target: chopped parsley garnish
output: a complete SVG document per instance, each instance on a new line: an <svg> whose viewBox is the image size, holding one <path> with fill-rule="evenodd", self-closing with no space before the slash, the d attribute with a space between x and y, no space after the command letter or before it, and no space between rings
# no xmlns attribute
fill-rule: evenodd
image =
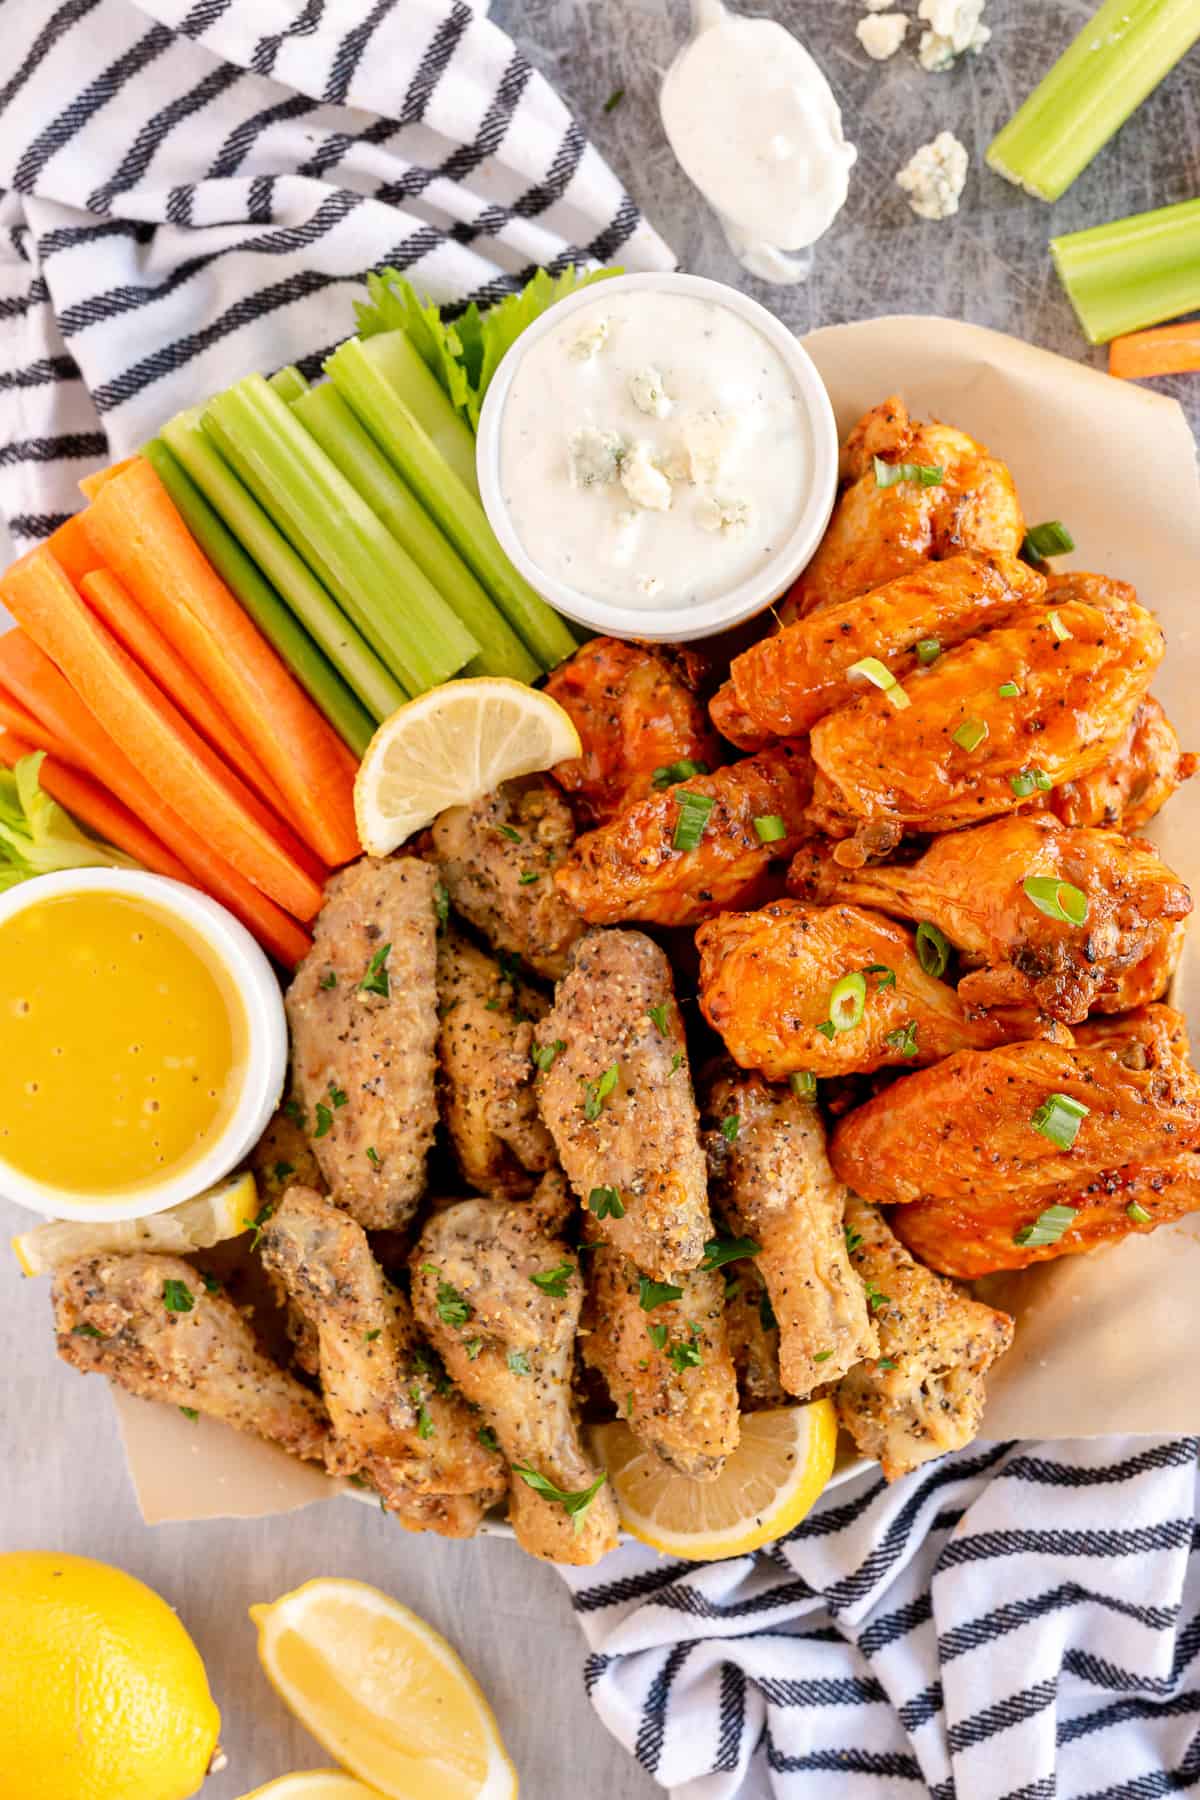
<svg viewBox="0 0 1200 1800"><path fill-rule="evenodd" d="M877 1370L884 1371L895 1369L897 1365L893 1359L887 1358L881 1358L877 1360Z"/></svg>
<svg viewBox="0 0 1200 1800"><path fill-rule="evenodd" d="M106 1341L106 1335L91 1323L86 1321L78 1324L71 1329L70 1335L76 1335L87 1338Z"/></svg>
<svg viewBox="0 0 1200 1800"><path fill-rule="evenodd" d="M435 1427L424 1400L423 1390L418 1382L412 1382L409 1392L410 1399L417 1413L417 1434L420 1439L427 1440L435 1435Z"/></svg>
<svg viewBox="0 0 1200 1800"><path fill-rule="evenodd" d="M531 1282L547 1295L554 1298L565 1298L567 1291L567 1285L575 1269L575 1265L567 1260L550 1270L533 1274L530 1278Z"/></svg>
<svg viewBox="0 0 1200 1800"><path fill-rule="evenodd" d="M519 885L523 886L532 884L536 882L540 879L540 873L535 870L523 870L519 877Z"/></svg>
<svg viewBox="0 0 1200 1800"><path fill-rule="evenodd" d="M198 1410L189 1406L179 1405L179 1411L191 1422L197 1422L199 1415Z"/></svg>
<svg viewBox="0 0 1200 1800"><path fill-rule="evenodd" d="M440 1277L440 1272L434 1264L422 1264L423 1272L439 1276L435 1305L439 1319L448 1326L461 1330L473 1315L474 1309L459 1291L451 1284Z"/></svg>
<svg viewBox="0 0 1200 1800"><path fill-rule="evenodd" d="M332 1126L332 1115L330 1109L324 1104L319 1102L316 1107L316 1125L313 1134L314 1139L320 1139L329 1132Z"/></svg>
<svg viewBox="0 0 1200 1800"><path fill-rule="evenodd" d="M1041 1247L1057 1244L1066 1230L1073 1224L1078 1209L1065 1205L1054 1205L1044 1210L1035 1222L1020 1229L1014 1236L1014 1243L1020 1246Z"/></svg>
<svg viewBox="0 0 1200 1800"><path fill-rule="evenodd" d="M736 1238L714 1238L705 1243L705 1255L700 1265L701 1270L715 1270L732 1261L755 1256L760 1253L761 1245L751 1237Z"/></svg>
<svg viewBox="0 0 1200 1800"><path fill-rule="evenodd" d="M364 1341L368 1343L373 1342L380 1337L382 1328L376 1328L364 1334Z"/></svg>
<svg viewBox="0 0 1200 1800"><path fill-rule="evenodd" d="M827 1349L820 1352L814 1353L812 1359L814 1363L822 1363L832 1357L833 1353L832 1349Z"/></svg>
<svg viewBox="0 0 1200 1800"><path fill-rule="evenodd" d="M201 1278L205 1289L210 1295L221 1291L222 1283L216 1276L207 1271L201 1271Z"/></svg>
<svg viewBox="0 0 1200 1800"><path fill-rule="evenodd" d="M669 1071L669 1075L673 1075L682 1065L684 1060L683 1053L677 1051L673 1055L671 1065Z"/></svg>
<svg viewBox="0 0 1200 1800"><path fill-rule="evenodd" d="M303 1130L305 1123L305 1115L297 1099L293 1097L285 1101L283 1108L285 1115Z"/></svg>
<svg viewBox="0 0 1200 1800"><path fill-rule="evenodd" d="M626 90L623 85L614 90L604 102L603 108L604 114L611 114L621 103L624 98Z"/></svg>
<svg viewBox="0 0 1200 1800"><path fill-rule="evenodd" d="M598 1186L590 1191L586 1204L588 1209L599 1221L607 1217L622 1218L626 1212L616 1187Z"/></svg>
<svg viewBox="0 0 1200 1800"><path fill-rule="evenodd" d="M867 1280L864 1284L865 1297L870 1311L874 1313L889 1303L890 1297L881 1291L875 1283Z"/></svg>
<svg viewBox="0 0 1200 1800"><path fill-rule="evenodd" d="M720 1132L726 1143L731 1144L737 1140L741 1123L737 1114L729 1114L720 1121Z"/></svg>
<svg viewBox="0 0 1200 1800"><path fill-rule="evenodd" d="M666 1342L668 1328L665 1323L647 1325L647 1334L656 1349L662 1350Z"/></svg>
<svg viewBox="0 0 1200 1800"><path fill-rule="evenodd" d="M552 1043L544 1045L536 1045L532 1052L532 1060L539 1071L546 1074L552 1067L559 1053L565 1049L565 1041L555 1039Z"/></svg>
<svg viewBox="0 0 1200 1800"><path fill-rule="evenodd" d="M368 1159L374 1167L378 1168L381 1160L374 1146L368 1146L365 1153Z"/></svg>
<svg viewBox="0 0 1200 1800"><path fill-rule="evenodd" d="M682 1288L669 1283L656 1281L643 1274L639 1274L639 1303L642 1311L650 1311L661 1305L682 1297Z"/></svg>
<svg viewBox="0 0 1200 1800"><path fill-rule="evenodd" d="M468 1360L476 1360L482 1351L484 1341L480 1338L474 1338L471 1340L467 1340L464 1345Z"/></svg>
<svg viewBox="0 0 1200 1800"><path fill-rule="evenodd" d="M607 1473L603 1470L591 1485L575 1492L560 1489L528 1465L514 1464L513 1469L533 1490L543 1497L562 1506L571 1518L576 1533L582 1530L585 1515L607 1479Z"/></svg>
<svg viewBox="0 0 1200 1800"><path fill-rule="evenodd" d="M277 1161L273 1167L272 1173L275 1180L282 1182L295 1172L294 1165L286 1161Z"/></svg>
<svg viewBox="0 0 1200 1800"><path fill-rule="evenodd" d="M916 1020L909 1020L904 1026L892 1030L885 1034L885 1044L906 1059L914 1057L918 1054L917 1032L918 1025Z"/></svg>
<svg viewBox="0 0 1200 1800"><path fill-rule="evenodd" d="M667 1357L678 1373L682 1373L686 1368L699 1366L702 1361L701 1351L693 1336L693 1341L677 1341L667 1350ZM692 1327L694 1337L697 1332L697 1327Z"/></svg>
<svg viewBox="0 0 1200 1800"><path fill-rule="evenodd" d="M186 1283L178 1278L168 1278L164 1281L162 1295L164 1307L168 1312L180 1314L192 1311L195 1304L194 1296Z"/></svg>
<svg viewBox="0 0 1200 1800"><path fill-rule="evenodd" d="M769 1294L764 1287L759 1302L759 1319L763 1330L769 1331L778 1329L778 1324Z"/></svg>
<svg viewBox="0 0 1200 1800"><path fill-rule="evenodd" d="M1035 1129L1062 1150L1069 1150L1073 1145L1082 1122L1091 1109L1071 1096L1060 1093L1053 1093L1032 1113L1030 1123Z"/></svg>
<svg viewBox="0 0 1200 1800"><path fill-rule="evenodd" d="M435 885L434 892L434 900L435 914L439 929L444 928L448 921L450 907L448 891L442 882L438 881Z"/></svg>
<svg viewBox="0 0 1200 1800"><path fill-rule="evenodd" d="M329 970L326 974L321 977L318 984L320 989L325 990L329 990L334 989L337 985L337 976L335 971Z"/></svg>
<svg viewBox="0 0 1200 1800"><path fill-rule="evenodd" d="M655 1026L660 1036L665 1038L668 1034L669 1024L668 1007L666 1003L661 1003L648 1009L648 1015Z"/></svg>
<svg viewBox="0 0 1200 1800"><path fill-rule="evenodd" d="M948 968L951 952L949 941L935 925L927 921L923 921L918 924L915 941L918 958L925 973L933 978L940 978Z"/></svg>
<svg viewBox="0 0 1200 1800"><path fill-rule="evenodd" d="M338 1086L335 1080L331 1079L328 1086L328 1093L329 1099L334 1109L338 1109L347 1104L347 1093Z"/></svg>
<svg viewBox="0 0 1200 1800"><path fill-rule="evenodd" d="M1025 559L1036 564L1044 561L1051 556L1068 553L1075 548L1075 542L1069 529L1060 521L1049 521L1032 527L1026 532L1021 548L1021 555Z"/></svg>
<svg viewBox="0 0 1200 1800"><path fill-rule="evenodd" d="M843 1229L846 1249L851 1255L863 1242L862 1234L848 1225L844 1225Z"/></svg>
<svg viewBox="0 0 1200 1800"><path fill-rule="evenodd" d="M516 1349L510 1349L507 1354L507 1367L512 1372L524 1376L528 1376L532 1373L527 1354L524 1350Z"/></svg>
<svg viewBox="0 0 1200 1800"><path fill-rule="evenodd" d="M672 764L660 766L654 770L651 779L652 788L660 791L693 777L709 774L709 766L703 761L688 759L681 759Z"/></svg>
<svg viewBox="0 0 1200 1800"><path fill-rule="evenodd" d="M497 828L501 835L510 841L519 843L523 841L521 833L512 827L506 824L501 824Z"/></svg>
<svg viewBox="0 0 1200 1800"><path fill-rule="evenodd" d="M584 1116L590 1123L598 1119L603 1108L604 1102L616 1087L619 1076L619 1063L613 1062L601 1075L597 1081L585 1083Z"/></svg>
<svg viewBox="0 0 1200 1800"><path fill-rule="evenodd" d="M389 941L374 953L369 962L363 978L359 985L359 991L390 998L390 981L387 965L392 945Z"/></svg>
<svg viewBox="0 0 1200 1800"><path fill-rule="evenodd" d="M243 1220L243 1226L252 1232L249 1248L253 1253L258 1247L263 1229L275 1210L274 1202L268 1201L263 1204L254 1218Z"/></svg>
<svg viewBox="0 0 1200 1800"><path fill-rule="evenodd" d="M499 1445L495 1432L491 1427L484 1425L479 1428L477 1434L479 1443L485 1448L491 1451L498 1451Z"/></svg>
<svg viewBox="0 0 1200 1800"><path fill-rule="evenodd" d="M690 852L698 847L714 804L713 798L683 788L676 796L679 812L672 840L672 846L676 851Z"/></svg>

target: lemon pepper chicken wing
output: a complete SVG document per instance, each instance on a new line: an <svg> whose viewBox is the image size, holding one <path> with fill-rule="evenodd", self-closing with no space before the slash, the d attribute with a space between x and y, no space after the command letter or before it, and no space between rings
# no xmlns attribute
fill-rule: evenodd
<svg viewBox="0 0 1200 1800"><path fill-rule="evenodd" d="M1026 529L1009 469L967 434L945 424L912 422L902 401L894 395L863 416L850 434L841 457L842 491L822 543L781 608L785 621L870 591L926 561L968 552L1018 554ZM941 470L941 479L934 485L902 479L881 487L874 472L876 455L889 465L906 464Z"/></svg>
<svg viewBox="0 0 1200 1800"><path fill-rule="evenodd" d="M435 977L435 870L417 858L401 856L378 861L364 859L332 877L314 929L314 945L297 972L287 995L295 1090L318 1163L334 1201L367 1228L402 1226L412 1218L424 1189L426 1160L437 1123L435 1084L437 1013Z"/></svg>
<svg viewBox="0 0 1200 1800"><path fill-rule="evenodd" d="M907 1253L876 1209L851 1195L846 1206L846 1225L852 1263L866 1290L879 1336L879 1357L861 1362L842 1379L835 1396L840 1422L863 1454L879 1460L886 1480L894 1481L927 1461L971 1442L981 1426L985 1397L983 1378L989 1367L1012 1345L1013 1318L970 1297L964 1290L924 1268Z"/></svg>
<svg viewBox="0 0 1200 1800"><path fill-rule="evenodd" d="M1138 705L1126 733L1104 761L1089 772L1055 787L1045 798L1045 804L1067 825L1115 827L1125 831L1138 831L1152 820L1179 786L1196 772L1197 756L1181 750L1176 732L1159 702L1148 694Z"/></svg>
<svg viewBox="0 0 1200 1800"><path fill-rule="evenodd" d="M501 966L450 925L439 938L437 964L442 1113L459 1166L469 1186L487 1193L522 1195L532 1191L537 1173L549 1169L554 1159L552 1140L537 1113L531 1058L534 1021L546 1012L545 997L517 977L506 978Z"/></svg>
<svg viewBox="0 0 1200 1800"><path fill-rule="evenodd" d="M779 1360L779 1329L764 1282L752 1259L743 1259L725 1270L725 1315L726 1331L737 1377L739 1396L744 1411L787 1404L790 1399L782 1381Z"/></svg>
<svg viewBox="0 0 1200 1800"><path fill-rule="evenodd" d="M557 885L574 908L593 924L645 921L666 925L691 925L724 909L753 903L774 859L791 854L805 831L805 811L811 796L811 762L803 745L780 744L742 761L646 797L609 824L581 837L556 874Z"/></svg>
<svg viewBox="0 0 1200 1800"><path fill-rule="evenodd" d="M552 672L544 690L570 714L584 747L581 757L558 764L552 773L590 823L603 824L662 784L661 772L684 760L713 769L721 759L718 744L697 691L704 672L703 659L685 648L642 645L603 637L592 640Z"/></svg>
<svg viewBox="0 0 1200 1800"><path fill-rule="evenodd" d="M210 1293L193 1266L176 1256L143 1253L96 1255L55 1271L53 1297L59 1356L83 1373L100 1372L137 1396L197 1410L275 1443L298 1457L321 1462L331 1445L329 1426L319 1400L263 1354L247 1321L224 1293Z"/></svg>
<svg viewBox="0 0 1200 1800"><path fill-rule="evenodd" d="M749 1238L761 1246L753 1265L765 1283L779 1332L779 1370L785 1389L802 1400L824 1382L835 1381L878 1347L860 1284L848 1261L843 1225L846 1190L834 1177L826 1153L824 1129L815 1101L792 1094L787 1087L770 1087L761 1077L722 1066L710 1072L705 1098L705 1142L710 1168L710 1191L716 1211L733 1236Z"/></svg>
<svg viewBox="0 0 1200 1800"><path fill-rule="evenodd" d="M976 971L959 981L958 996L969 1008L1030 1003L1068 1024L1080 1021L1094 1008L1117 1012L1160 993L1170 970L1180 922L1191 910L1190 894L1149 843L1111 831L1069 829L1047 815L1013 816L937 838L913 864L843 868L820 840L805 846L796 856L788 879L792 891L810 901L843 901L935 925ZM1078 890L1067 902L1085 907L1085 917L1077 924L1058 907L1056 881ZM1038 905L1028 892L1028 881L1040 884ZM1060 916L1047 915L1045 905L1055 906Z"/></svg>
<svg viewBox="0 0 1200 1800"><path fill-rule="evenodd" d="M909 931L881 915L850 906L809 906L795 900L781 900L752 913L727 913L701 927L696 936L701 955L700 1002L705 1018L722 1037L735 1062L778 1082L801 1070L823 1077L935 1062L953 1049L994 1044L1029 1032L1029 1019L969 1018L954 989L922 969ZM833 993L844 977L850 986Z"/></svg>
<svg viewBox="0 0 1200 1800"><path fill-rule="evenodd" d="M413 1307L461 1391L479 1407L513 1469L510 1495L514 1529L521 1546L539 1558L590 1565L617 1544L617 1509L602 1475L583 1450L572 1405L573 1358L584 1288L574 1258L562 1240L547 1235L528 1206L485 1199L463 1200L435 1214L427 1223L411 1262ZM600 1482L586 1510L572 1516L563 1504L528 1484L518 1471L522 1466L566 1495L580 1495Z"/></svg>
<svg viewBox="0 0 1200 1800"><path fill-rule="evenodd" d="M898 1082L840 1120L833 1137L830 1158L839 1177L862 1196L879 1204L902 1205L930 1196L953 1201L1004 1189L1017 1201L1066 1184L1083 1184L1091 1175L1200 1145L1200 1081L1188 1058L1185 1021L1169 1007L1153 1005L1127 1021L1111 1021L1120 1038L1094 1038L1071 1048L1043 1041L1018 1042L987 1051L961 1051Z"/></svg>
<svg viewBox="0 0 1200 1800"><path fill-rule="evenodd" d="M1111 583L1099 583L1092 600L1070 599L1018 615L1005 625L945 652L930 667L908 674L902 686L909 705L899 709L876 689L820 720L809 739L817 768L810 818L818 828L843 838L865 823L885 822L898 831L941 832L1014 810L1037 789L1030 770L1056 785L1102 764L1125 732L1163 654L1163 635L1155 620L1128 595L1111 593Z"/></svg>
<svg viewBox="0 0 1200 1800"><path fill-rule="evenodd" d="M447 809L434 822L431 841L452 906L500 952L518 957L537 973L553 979L561 974L570 947L583 929L580 919L553 883L552 873L574 840L574 826L567 800L549 777L531 776L507 782L474 804Z"/></svg>
<svg viewBox="0 0 1200 1800"><path fill-rule="evenodd" d="M755 749L772 737L792 737L809 730L820 718L863 692L863 678L850 672L861 659L873 658L899 679L918 666L917 645L933 639L946 649L1005 619L1022 606L1043 598L1045 578L1015 557L997 553L991 557L963 555L921 564L867 594L823 608L754 643L731 663L729 678L711 703L712 718L724 736L745 749Z"/></svg>
<svg viewBox="0 0 1200 1800"><path fill-rule="evenodd" d="M602 1219L602 1235L648 1274L669 1281L676 1271L698 1267L711 1232L704 1162L681 1022L675 1001L670 966L662 950L641 932L595 929L578 942L566 975L558 984L554 1007L535 1030L542 1065L537 1080L539 1109L555 1141L561 1165L581 1203ZM612 1192L617 1201L592 1198Z"/></svg>
<svg viewBox="0 0 1200 1800"><path fill-rule="evenodd" d="M679 1274L667 1287L677 1298L661 1298L632 1262L612 1246L603 1244L592 1226L585 1332L581 1339L585 1360L604 1377L614 1405L638 1438L674 1469L698 1481L716 1479L738 1441L738 1396L736 1376L724 1320L724 1281L720 1272L699 1270Z"/></svg>

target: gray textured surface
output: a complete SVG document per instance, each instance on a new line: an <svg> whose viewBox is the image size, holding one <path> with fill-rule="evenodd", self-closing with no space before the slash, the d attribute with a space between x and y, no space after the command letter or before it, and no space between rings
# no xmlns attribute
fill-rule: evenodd
<svg viewBox="0 0 1200 1800"><path fill-rule="evenodd" d="M355 1576L383 1584L445 1631L484 1683L520 1769L524 1800L645 1800L659 1791L608 1738L582 1695L581 1646L559 1578L498 1540L463 1546L406 1536L377 1513L339 1501L274 1521L143 1528L129 1494L103 1389L63 1372L54 1359L43 1286L22 1285L9 1257L0 1256L5 1355L0 1362L0 1439L6 1447L0 1502L0 1547L49 1546L109 1558L148 1580L178 1606L205 1655L224 1718L230 1770L205 1786L206 1800L231 1800L276 1774L328 1760L290 1720L258 1671L246 1607L323 1572ZM871 64L854 41L854 0L782 0L767 9L805 37L834 85L860 156L846 210L821 245L810 283L794 289L751 288L798 329L890 311L925 311L969 318L1076 357L1089 354L1050 268L1044 242L1049 235L1200 192L1200 58L1194 53L1053 211L1017 193L981 167L984 144L1092 9L1090 0L990 0L994 40L982 57L945 76L927 77L904 52L885 66ZM686 28L687 0L495 0L493 11L558 85L688 268L725 280L741 277L714 222L675 164L659 130L655 101L658 79ZM891 178L913 149L943 127L954 129L971 151L972 167L960 215L940 225L917 221ZM1199 420L1200 377L1175 386ZM0 1207L0 1225L17 1229L17 1210ZM626 96L607 116L602 104L620 86Z"/></svg>

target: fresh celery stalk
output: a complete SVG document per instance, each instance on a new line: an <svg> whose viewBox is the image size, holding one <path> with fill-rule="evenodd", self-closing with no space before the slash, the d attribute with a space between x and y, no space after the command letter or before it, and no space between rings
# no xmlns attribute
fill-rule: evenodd
<svg viewBox="0 0 1200 1800"><path fill-rule="evenodd" d="M325 368L336 387L425 508L544 667L549 669L574 652L578 644L564 621L516 571L503 552L478 501L464 492L426 433L368 352L382 337L364 342L350 338L326 361Z"/></svg>
<svg viewBox="0 0 1200 1800"><path fill-rule="evenodd" d="M1107 0L987 149L988 166L1035 196L1051 202L1059 197L1200 36L1200 0Z"/></svg>
<svg viewBox="0 0 1200 1800"><path fill-rule="evenodd" d="M481 645L480 653L467 667L467 673L505 676L531 684L543 671L481 586L387 460L331 382L308 388L291 402L292 411L394 537L409 554Z"/></svg>
<svg viewBox="0 0 1200 1800"><path fill-rule="evenodd" d="M1200 308L1200 198L1051 239L1050 248L1057 270L1090 343L1099 344Z"/></svg>
<svg viewBox="0 0 1200 1800"><path fill-rule="evenodd" d="M308 390L309 384L298 368L293 364L284 366L268 378L269 385L285 402L289 403Z"/></svg>
<svg viewBox="0 0 1200 1800"><path fill-rule="evenodd" d="M338 671L309 637L161 437L142 446L141 454L151 463L196 542L302 687L350 749L361 758L378 722L365 710Z"/></svg>
<svg viewBox="0 0 1200 1800"><path fill-rule="evenodd" d="M391 386L472 496L479 497L473 432L456 410L434 373L403 330L380 333L366 340L354 340Z"/></svg>
<svg viewBox="0 0 1200 1800"><path fill-rule="evenodd" d="M416 565L260 375L251 375L207 403L202 419L228 460L232 450L235 469L245 470L253 491L300 553L333 578L335 594L350 608L352 619L409 692L416 695L452 677L477 654L480 646Z"/></svg>
<svg viewBox="0 0 1200 1800"><path fill-rule="evenodd" d="M375 720L380 721L403 704L408 695L345 615L219 452L202 425L199 406L179 414L159 434L176 460L246 556L251 558Z"/></svg>

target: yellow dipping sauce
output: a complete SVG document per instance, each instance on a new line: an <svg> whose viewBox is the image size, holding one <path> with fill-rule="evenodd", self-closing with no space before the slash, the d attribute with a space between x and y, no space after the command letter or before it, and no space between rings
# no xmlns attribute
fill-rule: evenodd
<svg viewBox="0 0 1200 1800"><path fill-rule="evenodd" d="M27 1176L82 1197L107 1197L171 1178L199 1160L227 1126L242 1090L247 1058L247 1027L243 1007L229 975L201 938L158 906L121 893L91 890L35 903L0 925L0 1159Z"/></svg>

